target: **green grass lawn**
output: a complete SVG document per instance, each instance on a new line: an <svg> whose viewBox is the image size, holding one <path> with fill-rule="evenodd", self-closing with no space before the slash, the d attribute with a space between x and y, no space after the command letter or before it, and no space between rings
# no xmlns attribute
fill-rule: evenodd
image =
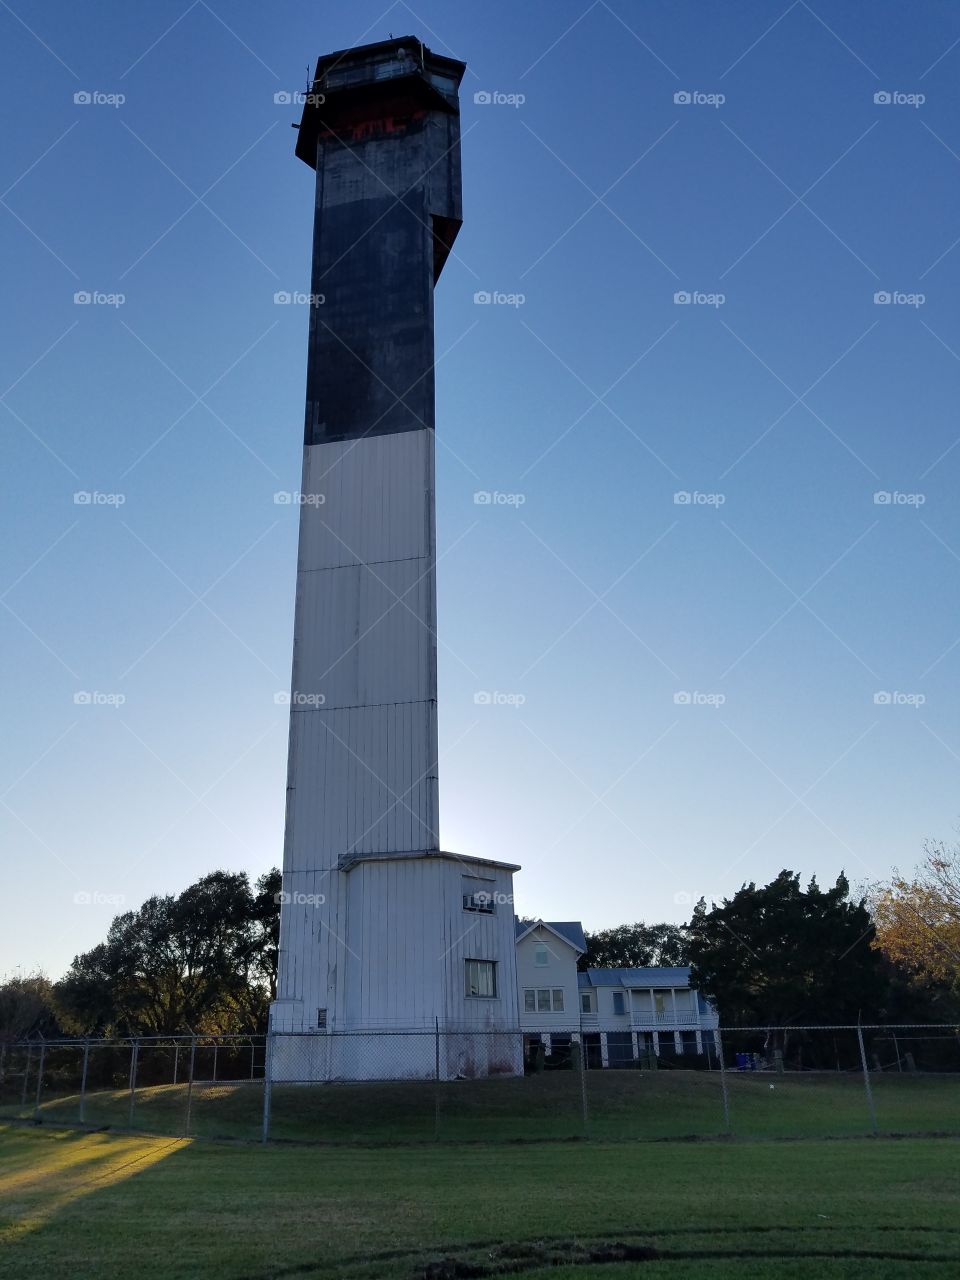
<svg viewBox="0 0 960 1280"><path fill-rule="evenodd" d="M282 1086L274 1088L271 1136L279 1140L390 1143L400 1142L534 1140L582 1137L585 1131L579 1073L560 1071L525 1078L443 1082L439 1087L423 1082ZM585 1075L589 1135L596 1139L649 1139L719 1136L725 1132L720 1079L718 1072L662 1071L591 1071ZM732 1132L741 1137L847 1137L870 1133L870 1117L861 1076L820 1073L774 1075L726 1073ZM874 1076L873 1088L879 1127L886 1134L960 1133L960 1076L886 1074ZM254 1140L261 1132L263 1096L261 1083L195 1085L191 1102L190 1135ZM186 1133L187 1088L167 1084L137 1091L132 1128L179 1137ZM130 1127L130 1096L127 1090L93 1090L86 1099L87 1126ZM40 1108L44 1123L74 1124L80 1111L77 1094L45 1094ZM30 1117L34 1104L21 1107L17 1098L0 1107L0 1118Z"/></svg>
<svg viewBox="0 0 960 1280"><path fill-rule="evenodd" d="M485 1144L333 1148L210 1142L0 1125L0 1277L68 1277L85 1280L134 1274L138 1280L311 1280L311 1276L358 1280L510 1276L539 1280L620 1280L624 1277L789 1278L955 1277L960 1271L960 1141L953 1139L863 1139L847 1141Z"/></svg>

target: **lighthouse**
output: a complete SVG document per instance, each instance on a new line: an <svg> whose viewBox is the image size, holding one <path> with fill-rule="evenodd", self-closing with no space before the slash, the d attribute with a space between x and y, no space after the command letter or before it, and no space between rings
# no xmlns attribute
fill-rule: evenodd
<svg viewBox="0 0 960 1280"><path fill-rule="evenodd" d="M320 57L298 129L295 154L315 171L315 206L277 995L270 1014L274 1079L387 1078L434 1074L455 1075L517 1070L520 1050L507 1032L518 1028L511 862L460 856L441 847L438 790L434 290L461 225L459 90L465 64L433 53L414 37L404 37Z"/></svg>

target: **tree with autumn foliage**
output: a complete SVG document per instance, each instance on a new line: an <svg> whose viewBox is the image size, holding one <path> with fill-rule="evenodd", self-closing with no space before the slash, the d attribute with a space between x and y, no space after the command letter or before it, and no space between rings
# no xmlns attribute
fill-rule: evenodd
<svg viewBox="0 0 960 1280"><path fill-rule="evenodd" d="M877 887L872 894L872 909L876 930L874 944L891 962L924 983L945 987L960 994L960 845L949 848L942 842L930 842L925 847L925 858L911 879L895 874L890 884Z"/></svg>

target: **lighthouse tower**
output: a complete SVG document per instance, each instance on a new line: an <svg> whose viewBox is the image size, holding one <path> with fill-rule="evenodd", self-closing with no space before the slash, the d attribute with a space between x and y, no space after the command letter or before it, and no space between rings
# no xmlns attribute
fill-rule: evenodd
<svg viewBox="0 0 960 1280"><path fill-rule="evenodd" d="M322 56L299 125L296 154L316 171L315 214L277 999L271 1008L274 1078L389 1077L434 1073L434 1029L462 1034L441 1037L445 1075L515 1069L518 1055L496 1031L518 1027L511 864L443 852L439 840L435 541L434 287L462 222L458 91L465 64L435 55L412 36Z"/></svg>

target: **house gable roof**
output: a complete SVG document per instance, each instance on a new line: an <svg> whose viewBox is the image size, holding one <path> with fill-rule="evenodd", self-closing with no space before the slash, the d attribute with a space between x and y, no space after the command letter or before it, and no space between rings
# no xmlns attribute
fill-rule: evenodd
<svg viewBox="0 0 960 1280"><path fill-rule="evenodd" d="M515 921L516 937L517 944L533 930L538 927L544 928L550 931L580 954L586 953L587 948L586 942L581 922L577 921L559 922L547 922L539 919L534 921L522 921L518 919Z"/></svg>

